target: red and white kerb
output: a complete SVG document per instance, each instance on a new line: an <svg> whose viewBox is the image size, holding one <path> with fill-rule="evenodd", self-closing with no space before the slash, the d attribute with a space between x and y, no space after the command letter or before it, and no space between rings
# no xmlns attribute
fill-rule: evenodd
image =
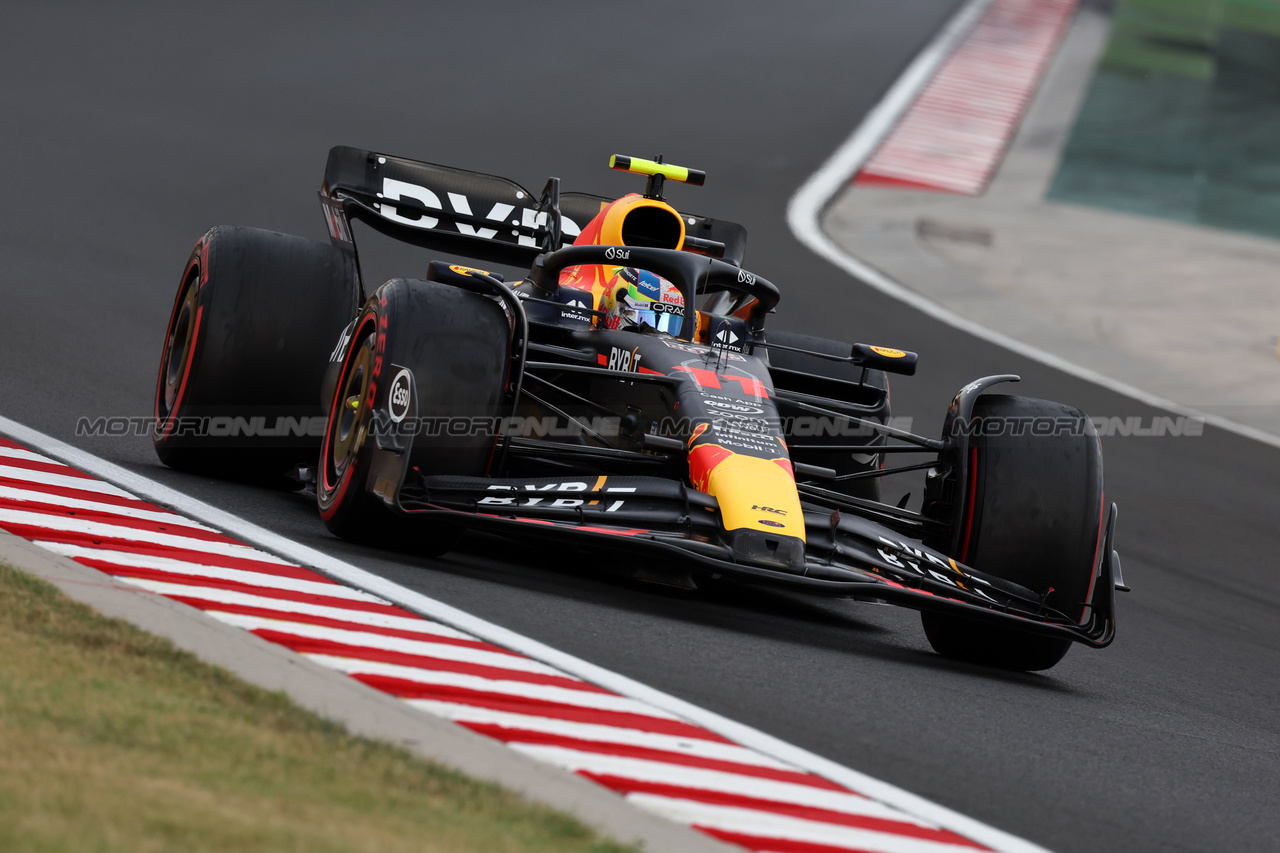
<svg viewBox="0 0 1280 853"><path fill-rule="evenodd" d="M1068 26L1078 0L995 0L856 176L854 183L941 191L971 195L981 194L995 171L1048 64Z"/></svg>
<svg viewBox="0 0 1280 853"><path fill-rule="evenodd" d="M423 712L444 717L535 758L598 782L640 807L749 850L782 853L938 853L989 848L880 801L736 743L649 704L610 691L259 550L6 439L0 438L0 528L143 590L176 600L399 698Z"/></svg>

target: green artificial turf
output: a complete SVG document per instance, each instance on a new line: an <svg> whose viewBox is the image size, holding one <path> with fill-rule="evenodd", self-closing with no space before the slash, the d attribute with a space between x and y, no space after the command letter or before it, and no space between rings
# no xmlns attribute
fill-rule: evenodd
<svg viewBox="0 0 1280 853"><path fill-rule="evenodd" d="M1120 0L1114 11L1111 34L1049 192L1050 198L1280 238L1280 3L1269 0Z"/></svg>

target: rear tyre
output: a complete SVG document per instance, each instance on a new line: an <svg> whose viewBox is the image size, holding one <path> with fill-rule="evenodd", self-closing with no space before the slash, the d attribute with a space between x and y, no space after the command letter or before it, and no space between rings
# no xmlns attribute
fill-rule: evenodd
<svg viewBox="0 0 1280 853"><path fill-rule="evenodd" d="M408 411L416 411L421 427L411 433L406 476L446 474L465 476L485 476L496 444L495 424L502 417L510 355L510 327L499 305L487 298L436 282L397 279L387 282L371 298L357 320L339 374L317 467L317 499L321 517L331 532L345 539L437 556L454 548L462 529L444 522L393 515L385 501L369 490L369 475L377 448L373 425L388 423L393 386L405 387L396 380L405 368L410 372L414 397ZM460 419L481 427L465 430L439 428ZM404 418L406 400L397 401L397 414Z"/></svg>
<svg viewBox="0 0 1280 853"><path fill-rule="evenodd" d="M969 488L960 522L963 526L955 558L976 569L1046 594L1045 604L1082 623L1093 585L1103 521L1103 486L1101 446L1090 419L1077 409L1050 401L1013 396L989 395L978 398L974 409L975 423L967 464ZM933 649L944 656L1010 670L1037 671L1052 668L1065 655L1073 641L1035 635L927 610L921 614L925 632Z"/></svg>
<svg viewBox="0 0 1280 853"><path fill-rule="evenodd" d="M359 283L354 258L329 245L293 236L251 228L219 226L210 230L197 242L186 264L167 329L155 394L155 450L162 463L180 470L277 481L296 463L312 464L319 446L325 412L316 399L328 357L343 328L358 309Z"/></svg>
<svg viewBox="0 0 1280 853"><path fill-rule="evenodd" d="M887 376L881 370L867 370L864 380L862 368L784 350L768 350L771 374L776 387L834 401L833 410L882 423L891 418ZM815 417L803 410L793 410L783 401L778 404L783 417L791 420L786 438L792 460L835 470L837 476L870 472L879 468L884 457L874 449L885 442L883 435L838 419ZM849 345L806 335L771 331L766 334L767 342L840 356L849 356ZM820 483L822 487L853 497L879 501L881 480L876 476L842 482ZM809 450L814 445L847 445L847 450Z"/></svg>

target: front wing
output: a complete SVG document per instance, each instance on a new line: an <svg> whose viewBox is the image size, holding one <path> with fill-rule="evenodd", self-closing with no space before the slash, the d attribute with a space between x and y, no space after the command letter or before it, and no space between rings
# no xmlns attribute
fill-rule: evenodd
<svg viewBox="0 0 1280 853"><path fill-rule="evenodd" d="M599 549L641 578L721 578L955 614L981 622L998 623L1030 633L1060 637L1100 648L1111 644L1115 631L1113 592L1117 560L1112 547L1116 512L1112 505L1082 622L1043 604L1047 591L1036 591L978 571L910 540L867 518L805 505L806 557L803 572L737 560L723 542L715 499L673 480L651 477L588 476L576 478L500 479L428 476L383 497L397 513L515 536L572 542L579 549Z"/></svg>

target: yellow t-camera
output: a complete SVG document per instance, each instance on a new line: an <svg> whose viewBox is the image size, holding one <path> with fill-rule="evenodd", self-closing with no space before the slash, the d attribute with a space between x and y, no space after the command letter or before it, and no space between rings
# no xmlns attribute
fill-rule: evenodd
<svg viewBox="0 0 1280 853"><path fill-rule="evenodd" d="M663 163L645 159L616 154L610 156L609 165L612 169L650 176L657 176L676 181L700 186L704 184L706 174L702 171L676 165Z"/></svg>

